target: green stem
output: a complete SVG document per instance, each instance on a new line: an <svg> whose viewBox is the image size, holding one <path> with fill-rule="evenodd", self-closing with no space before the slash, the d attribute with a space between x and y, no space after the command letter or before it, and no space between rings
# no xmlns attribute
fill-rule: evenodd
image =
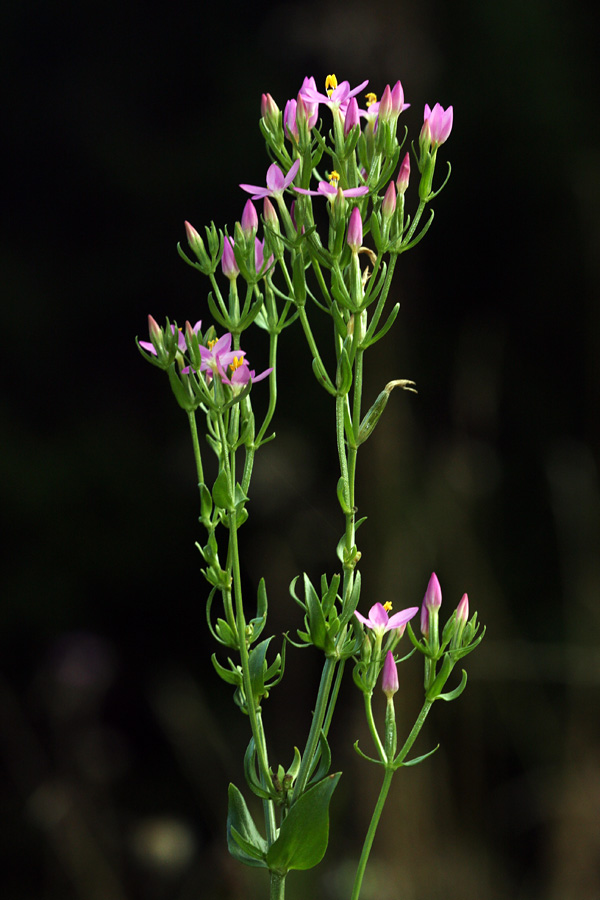
<svg viewBox="0 0 600 900"><path fill-rule="evenodd" d="M316 703L311 726L302 758L292 797L292 804L304 792L314 757L317 750L327 711L328 703L336 665L338 661L333 657L327 657L324 664Z"/></svg>
<svg viewBox="0 0 600 900"><path fill-rule="evenodd" d="M372 694L364 693L365 711L368 727L377 750L381 759L384 764L388 762L387 755L378 733L373 716L372 705Z"/></svg>
<svg viewBox="0 0 600 900"><path fill-rule="evenodd" d="M198 484L204 483L203 469L196 420L195 411L188 411L188 417L192 439L193 449L198 479Z"/></svg>
<svg viewBox="0 0 600 900"><path fill-rule="evenodd" d="M356 873L351 900L358 900L365 871L376 832L383 809L389 790L394 772L393 768L387 767L385 771L383 782L365 839L362 850Z"/></svg>
<svg viewBox="0 0 600 900"><path fill-rule="evenodd" d="M270 900L284 900L285 892L285 875L281 875L275 872L270 872Z"/></svg>

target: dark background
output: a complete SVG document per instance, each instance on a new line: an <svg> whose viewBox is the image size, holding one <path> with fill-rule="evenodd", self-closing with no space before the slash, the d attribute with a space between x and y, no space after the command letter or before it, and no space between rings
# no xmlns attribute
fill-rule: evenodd
<svg viewBox="0 0 600 900"><path fill-rule="evenodd" d="M402 117L416 139L425 102L455 105L455 128L441 156L452 160L453 177L434 205L437 217L427 239L399 263L394 291L403 308L393 331L372 355L366 390L369 400L394 376L415 379L420 395L395 394L362 456L359 489L365 606L390 598L396 609L419 603L432 568L440 575L448 615L466 589L489 633L469 663L469 686L458 703L437 705L418 747L442 745L433 760L398 774L373 853L363 900L474 898L497 900L595 900L600 894L599 540L600 494L598 482L600 317L598 256L600 172L597 105L597 39L584 6L567 0L283 3L226 5L88 2L4 3L2 30L4 166L2 272L2 507L5 518L0 615L0 704L2 896L10 900L178 900L265 897L265 876L231 862L224 846L225 796L230 779L241 785L246 725L212 670L204 613L206 587L199 573L194 470L186 422L161 375L138 356L133 336L146 334L146 316L210 321L202 279L176 256L184 223L232 225L245 202L237 182L262 183L268 162L257 125L261 92L270 91L282 108L307 75L369 80L376 93L400 77L411 107ZM313 380L300 333L286 333L276 440L259 455L243 552L250 586L266 573L274 631L299 627L286 585L299 572L333 572L341 521L334 495L331 404ZM289 878L289 897L345 898L380 776L350 750L357 737L369 753L359 698L348 676L333 739L336 766L345 772L333 802L331 852L315 872ZM295 744L303 745L318 678L317 653L293 653L287 677L267 705L274 760L289 765ZM419 702L419 666L413 658L401 670L400 720L408 727ZM259 336L252 363L263 368Z"/></svg>

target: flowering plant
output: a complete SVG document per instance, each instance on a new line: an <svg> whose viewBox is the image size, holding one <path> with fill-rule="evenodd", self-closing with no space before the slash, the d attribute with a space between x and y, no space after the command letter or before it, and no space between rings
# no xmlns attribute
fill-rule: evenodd
<svg viewBox="0 0 600 900"><path fill-rule="evenodd" d="M341 773L333 772L328 738L345 664L352 660L354 682L363 695L366 718L376 754L372 758L355 745L360 756L383 768L383 781L360 858L351 897L357 900L381 812L395 771L430 756L407 757L435 700L457 699L466 686L466 671L455 688L445 689L454 666L481 642L476 613L470 618L466 593L443 627L438 623L442 593L436 574L431 576L421 609L419 638L410 624L420 609L418 605L391 614L392 601L374 603L367 616L360 612L361 593L355 487L358 451L374 430L395 387L414 392L414 383L406 378L390 380L366 412L363 408L364 354L390 331L400 307L386 308L397 258L417 244L431 226L433 211L424 219L428 205L444 186L433 187L438 150L449 137L453 122L453 107L425 106L423 126L412 156L419 173L417 208L411 217L404 208L411 172L411 156L397 136L399 116L407 107L401 82L385 87L381 99L368 92L366 109L360 110L357 98L368 82L353 88L329 75L322 93L309 77L282 114L270 94L263 94L260 125L271 159L264 185L240 184L251 196L231 234L211 224L203 236L187 222L185 228L191 257L179 246L181 257L211 282L206 304L214 322L204 332L200 321L180 327L168 320L163 328L149 316L149 341L137 342L143 357L167 373L174 395L189 421L197 472L202 540L197 545L208 587L207 625L219 651L211 657L217 675L233 687L233 700L248 720L250 735L243 762L247 788L262 801L262 823L251 814L246 792L230 784L226 841L230 852L239 862L268 870L271 899L283 898L288 872L313 868L324 856L328 843L329 805ZM277 404L277 351L281 336L292 325L300 327L307 342L317 383L331 396L339 469L336 493L345 527L336 549L340 569L314 584L307 574L294 578L289 591L304 616L295 641L286 634L279 653L274 650L274 634L266 635L268 607L266 580L259 581L255 603L243 595L238 531L246 522L255 454L275 435L268 433ZM284 675L286 648L311 646L323 655L323 669L304 750L294 748L289 768L272 764L262 711L263 704ZM398 750L394 697L399 687L397 664L416 653L424 659L424 703L416 721ZM325 315L332 325L335 366L328 365L310 324L315 315ZM269 355L260 374L250 367L251 325L268 333ZM252 404L253 386L264 380L269 399L261 422L257 421ZM380 679L387 702L383 733L378 727L371 700ZM217 477L206 477L198 422L217 459ZM401 660L395 652L406 631L410 648ZM252 200L262 200L262 239L258 239L259 217ZM325 213L329 222L324 236L317 223Z"/></svg>

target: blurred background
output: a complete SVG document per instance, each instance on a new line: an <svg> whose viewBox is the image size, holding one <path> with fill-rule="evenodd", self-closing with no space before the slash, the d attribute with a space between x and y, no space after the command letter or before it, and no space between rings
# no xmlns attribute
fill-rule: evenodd
<svg viewBox="0 0 600 900"><path fill-rule="evenodd" d="M369 401L391 377L415 379L419 396L395 393L362 456L359 483L364 608L390 598L396 609L419 604L432 569L440 576L448 615L466 590L489 635L468 662L469 685L458 703L437 704L417 748L442 747L425 765L398 773L375 846L363 900L568 900L600 897L600 495L598 471L600 369L599 158L597 40L584 4L565 0L422 0L206 4L42 1L3 4L2 36L4 163L2 268L3 382L0 428L4 526L0 624L0 837L2 896L8 900L233 900L266 896L264 872L245 869L228 858L224 838L227 784L241 784L247 725L212 670L200 565L194 467L186 422L163 376L140 359L133 336L146 337L146 316L209 321L205 283L176 254L184 223L230 225L242 214L240 182L261 183L268 163L258 128L261 92L270 91L282 109L307 75L369 82L376 94L400 77L410 109L401 118L416 139L425 103L454 104L454 131L439 156L452 162L452 180L434 203L436 219L425 241L399 261L393 295L403 306L393 331L372 355L365 393ZM276 439L259 454L243 551L249 587L266 574L274 631L301 625L287 586L296 573L332 573L342 523L335 497L332 404L309 374L309 356L297 330L286 332ZM345 771L333 801L331 851L317 870L289 877L288 897L345 900L381 776L350 749L357 738L369 753L359 697L348 672L332 741L335 768ZM265 708L274 761L289 766L295 744L303 747L321 664L315 651L290 653L288 674ZM420 663L413 658L401 668L400 720L409 728L420 703ZM252 364L264 368L259 335Z"/></svg>

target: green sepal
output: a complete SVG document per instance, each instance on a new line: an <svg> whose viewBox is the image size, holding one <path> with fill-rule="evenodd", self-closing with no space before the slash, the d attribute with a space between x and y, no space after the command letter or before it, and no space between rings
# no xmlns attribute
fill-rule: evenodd
<svg viewBox="0 0 600 900"><path fill-rule="evenodd" d="M307 613L306 622L307 626L313 645L320 649L325 649L325 643L327 632L327 626L320 600L308 576L304 573L304 582Z"/></svg>
<svg viewBox="0 0 600 900"><path fill-rule="evenodd" d="M358 755L367 761L374 763L378 765L383 765L382 761L371 757L367 755L360 750L358 739L354 744L354 749Z"/></svg>
<svg viewBox="0 0 600 900"><path fill-rule="evenodd" d="M361 575L359 570L356 570L354 584L348 601L344 604L340 618L340 626L342 627L349 622L358 606L360 600L361 584Z"/></svg>
<svg viewBox="0 0 600 900"><path fill-rule="evenodd" d="M237 860L249 866L266 868L267 842L260 834L254 822L241 793L231 782L228 791L227 840L229 852Z"/></svg>
<svg viewBox="0 0 600 900"><path fill-rule="evenodd" d="M251 737L244 756L244 773L248 784L253 793L262 799L274 799L273 792L268 790L262 783L256 769L256 748L254 738Z"/></svg>
<svg viewBox="0 0 600 900"><path fill-rule="evenodd" d="M177 373L175 363L171 363L167 370L170 384L174 395L180 407L186 411L191 412L197 409L200 404L201 400L190 394L185 387Z"/></svg>
<svg viewBox="0 0 600 900"><path fill-rule="evenodd" d="M284 876L289 870L306 870L314 867L322 860L327 848L329 835L329 806L332 795L342 773L337 773L326 778L303 793L290 809L287 816L282 822L278 838L269 848L266 855L268 869Z"/></svg>
<svg viewBox="0 0 600 900"><path fill-rule="evenodd" d="M273 635L260 643L249 652L249 673L253 694L259 704L261 699L266 692L265 683L265 677L267 669L266 658L266 654L269 644L273 637Z"/></svg>
<svg viewBox="0 0 600 900"><path fill-rule="evenodd" d="M342 475L340 477L337 484L337 495L339 503L343 513L347 515L351 514L352 510L346 500L345 491L345 481Z"/></svg>
<svg viewBox="0 0 600 900"><path fill-rule="evenodd" d="M400 303L396 303L392 309L385 323L380 330L367 341L365 338L361 345L361 349L366 349L381 339L390 329L394 323L400 309Z"/></svg>
<svg viewBox="0 0 600 900"><path fill-rule="evenodd" d="M210 311L214 319L223 327L229 331L231 330L231 323L228 317L225 316L219 308L214 299L212 292L209 292L207 299Z"/></svg>
<svg viewBox="0 0 600 900"><path fill-rule="evenodd" d="M467 672L463 668L461 681L457 688L450 692L438 694L434 699L440 699L448 702L454 700L460 696L466 688L467 680Z"/></svg>
<svg viewBox="0 0 600 900"><path fill-rule="evenodd" d="M324 615L328 617L334 608L335 601L338 596L338 591L341 577L338 573L332 576L330 584L328 586L325 574L321 577L321 590L322 598L321 602Z"/></svg>
<svg viewBox="0 0 600 900"><path fill-rule="evenodd" d="M382 238L378 216L374 211L369 218L369 226L373 241L379 255L384 251L384 242Z"/></svg>
<svg viewBox="0 0 600 900"><path fill-rule="evenodd" d="M438 750L440 745L439 744L427 753L415 758L408 761L403 761L396 767L409 767L414 766L420 763L434 754Z"/></svg>
<svg viewBox="0 0 600 900"><path fill-rule="evenodd" d="M337 386L336 396L343 397L348 394L352 385L353 377L353 371L348 352L346 348L346 340L351 342L351 338L347 338L342 347L337 367L336 376L336 388Z"/></svg>
<svg viewBox="0 0 600 900"><path fill-rule="evenodd" d="M216 654L212 654L211 660L218 675L227 683L237 686L241 686L243 681L242 673L229 658L228 660L231 668L229 670L223 666L217 661Z"/></svg>
<svg viewBox="0 0 600 900"><path fill-rule="evenodd" d="M327 739L322 729L319 738L319 750L315 755L309 771L309 784L317 783L327 775L331 766L331 751ZM312 778L311 776L318 761L319 763L318 767Z"/></svg>
<svg viewBox="0 0 600 900"><path fill-rule="evenodd" d="M315 357L312 362L312 366L313 372L318 381L328 392L334 396L336 396L337 392L330 379L323 365L319 359Z"/></svg>
<svg viewBox="0 0 600 900"><path fill-rule="evenodd" d="M234 500L231 492L229 478L225 469L221 469L217 477L213 486L212 493L213 500L216 506L223 510L230 511L235 507Z"/></svg>

